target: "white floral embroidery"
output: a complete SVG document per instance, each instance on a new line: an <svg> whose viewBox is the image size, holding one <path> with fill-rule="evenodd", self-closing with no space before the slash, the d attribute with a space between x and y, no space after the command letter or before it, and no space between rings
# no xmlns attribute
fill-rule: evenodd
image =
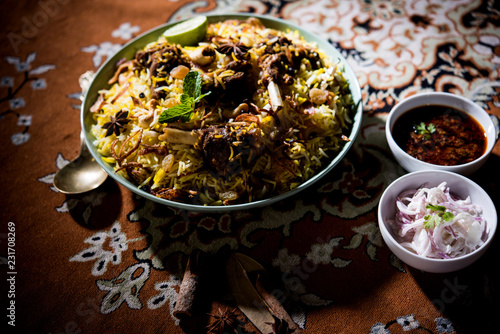
<svg viewBox="0 0 500 334"><path fill-rule="evenodd" d="M106 195L107 194L103 192L93 191L80 198L71 198L65 201L61 206L56 208L56 211L60 213L68 213L75 209L75 208L83 203L84 209L82 215L83 223L88 224L92 215L94 207L101 205L103 200Z"/></svg>
<svg viewBox="0 0 500 334"><path fill-rule="evenodd" d="M412 314L404 316L400 317L399 316L396 320L398 324L402 326L403 331L409 331L413 329L417 329L419 327L419 323L415 318L413 314Z"/></svg>
<svg viewBox="0 0 500 334"><path fill-rule="evenodd" d="M78 93L73 93L69 94L66 96L67 98L77 100L81 102L83 97L83 93L81 92L76 92ZM80 110L81 106L81 103L73 103L72 106L73 110L74 109Z"/></svg>
<svg viewBox="0 0 500 334"><path fill-rule="evenodd" d="M54 172L49 174L42 177L38 178L38 181L51 185L50 189L55 192L59 192L58 191L53 185L54 175L55 177L56 172ZM70 160L64 158L62 154L60 153L59 153L56 158L56 166L58 170L60 169L70 162Z"/></svg>
<svg viewBox="0 0 500 334"><path fill-rule="evenodd" d="M8 56L4 58L6 62L14 66L17 72L24 72L24 77L22 82L17 89L12 89L14 86L14 77L9 76L5 76L0 79L0 87L9 87L8 96L4 99L8 100L10 110L7 111L15 113L18 118L17 126L26 126L23 132L14 133L11 137L11 142L17 146L24 144L29 140L31 136L28 132L28 128L31 124L31 115L20 115L12 111L25 107L26 103L23 97L17 96L23 86L30 81L33 90L38 90L45 89L47 86L46 80L43 78L32 77L31 75L38 75L56 68L56 66L51 64L47 64L31 69L32 63L36 60L37 52L32 52L27 56L25 61L21 61L19 57ZM3 119L4 112L0 118Z"/></svg>
<svg viewBox="0 0 500 334"><path fill-rule="evenodd" d="M13 87L14 83L14 78L12 77L2 77L0 80L0 87Z"/></svg>
<svg viewBox="0 0 500 334"><path fill-rule="evenodd" d="M102 314L108 314L118 309L124 302L132 309L142 309L142 304L138 296L140 291L149 277L150 269L149 265L146 263L139 263L129 267L125 270L116 278L109 280L98 280L96 283L98 287L101 291L108 291L101 304L101 308L100 309Z"/></svg>
<svg viewBox="0 0 500 334"><path fill-rule="evenodd" d="M31 86L33 90L39 90L44 89L47 87L46 80L44 78L40 78L42 79L39 79L32 81Z"/></svg>
<svg viewBox="0 0 500 334"><path fill-rule="evenodd" d="M16 133L11 136L11 140L14 145L18 146L23 144L27 142L30 138L30 134L28 133Z"/></svg>
<svg viewBox="0 0 500 334"><path fill-rule="evenodd" d="M122 24L121 23L120 27L112 32L112 37L120 38L126 40L130 39L132 38L134 33L136 33L140 31L140 27L138 26L131 26L130 22L126 22Z"/></svg>
<svg viewBox="0 0 500 334"><path fill-rule="evenodd" d="M390 334L390 332L385 326L385 324L379 322L375 324L371 327L370 334Z"/></svg>
<svg viewBox="0 0 500 334"><path fill-rule="evenodd" d="M173 316L173 312L178 295L176 287L178 288L182 281L173 275L171 275L168 281L163 281L155 283L155 289L161 292L160 293L150 298L147 303L149 309L156 309L164 305L168 300L169 304L170 313L177 326L180 320Z"/></svg>
<svg viewBox="0 0 500 334"><path fill-rule="evenodd" d="M108 264L111 263L115 265L121 263L121 253L128 248L126 235L121 232L121 226L117 220L108 232L98 232L84 241L91 245L93 245L70 258L70 262L76 261L81 262L96 260L91 273L95 276L99 276L106 272ZM113 250L106 250L102 247L108 239L110 238L109 245Z"/></svg>
<svg viewBox="0 0 500 334"><path fill-rule="evenodd" d="M292 270L300 264L300 257L297 255L291 255L288 253L288 249L284 248L284 249L279 250L277 258L273 259L272 265L276 267L279 267L282 272L287 273L291 272Z"/></svg>
<svg viewBox="0 0 500 334"><path fill-rule="evenodd" d="M440 317L435 319L436 325L436 329L437 333L453 333L456 331L455 330L452 323L449 319Z"/></svg>
<svg viewBox="0 0 500 334"><path fill-rule="evenodd" d="M376 223L375 222L371 222L366 224L352 228L353 231L363 235L367 237L370 242L377 246L382 247L383 245L381 234Z"/></svg>
<svg viewBox="0 0 500 334"><path fill-rule="evenodd" d="M473 48L476 52L485 56L491 56L491 62L496 64L500 64L500 57L493 51L500 46L500 38L496 36L492 35L484 35L479 37L479 43L474 45Z"/></svg>
<svg viewBox="0 0 500 334"><path fill-rule="evenodd" d="M383 245L382 238L380 232L376 223L372 222L359 226L351 228L356 233L361 236L366 236L368 240L366 246L366 253L370 259L374 261L378 261L377 256L377 247L382 247Z"/></svg>
<svg viewBox="0 0 500 334"><path fill-rule="evenodd" d="M82 47L80 51L91 53L96 53L92 58L94 66L97 68L102 64L105 59L113 55L121 48L121 44L116 44L109 42L104 42L97 45L91 45L86 47Z"/></svg>
<svg viewBox="0 0 500 334"><path fill-rule="evenodd" d="M52 64L44 64L30 71L29 72L30 75L37 75L42 74L48 71L56 68L56 66Z"/></svg>
<svg viewBox="0 0 500 334"><path fill-rule="evenodd" d="M10 108L14 110L17 109L23 108L25 105L26 104L24 99L21 97L16 97L18 98L13 98L9 100L9 104Z"/></svg>
<svg viewBox="0 0 500 334"><path fill-rule="evenodd" d="M339 237L337 238L332 238L329 242L321 244L315 244L311 246L311 251L306 254L306 258L310 260L316 264L328 264L332 262L331 256L333 252L333 248L338 246L340 242L343 238Z"/></svg>
<svg viewBox="0 0 500 334"><path fill-rule="evenodd" d="M29 54L24 62L21 61L20 58L16 57L9 56L5 57L5 59L9 64L14 65L17 71L19 72L23 72L28 70L31 68L31 64L36 58L36 52L32 52L34 53Z"/></svg>
<svg viewBox="0 0 500 334"><path fill-rule="evenodd" d="M17 126L31 126L32 120L32 115L20 115L18 118L17 122Z"/></svg>

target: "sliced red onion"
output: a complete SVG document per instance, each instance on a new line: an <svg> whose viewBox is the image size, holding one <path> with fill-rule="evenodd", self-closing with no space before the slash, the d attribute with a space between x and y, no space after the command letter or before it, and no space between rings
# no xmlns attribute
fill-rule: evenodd
<svg viewBox="0 0 500 334"><path fill-rule="evenodd" d="M439 186L431 188L426 184L415 190L408 190L401 193L396 201L397 213L392 227L402 246L420 255L432 258L453 258L467 254L477 249L483 244L486 237L486 222L482 217L482 207L471 202L470 196L463 200L452 194L444 181ZM436 212L425 207L429 204L442 206L454 215L451 221L442 220L440 224L426 229L424 225L426 216L436 214Z"/></svg>

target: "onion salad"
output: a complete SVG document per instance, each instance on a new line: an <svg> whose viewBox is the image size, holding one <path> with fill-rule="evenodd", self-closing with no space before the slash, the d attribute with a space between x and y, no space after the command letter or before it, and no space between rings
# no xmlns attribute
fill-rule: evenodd
<svg viewBox="0 0 500 334"><path fill-rule="evenodd" d="M393 228L402 246L419 255L430 258L445 259L455 258L472 252L482 246L486 237L486 222L482 217L482 207L471 202L470 196L463 200L458 198L451 194L446 182L442 182L438 187L428 188L426 184L415 190L403 191L396 200L397 212L393 224Z"/></svg>

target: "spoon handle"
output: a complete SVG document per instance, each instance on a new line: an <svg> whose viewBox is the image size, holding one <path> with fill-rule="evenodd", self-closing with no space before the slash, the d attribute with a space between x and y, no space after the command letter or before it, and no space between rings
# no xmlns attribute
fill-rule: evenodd
<svg viewBox="0 0 500 334"><path fill-rule="evenodd" d="M80 155L83 156L89 156L90 154L90 152L86 144L85 139L84 133L83 130L80 133L81 146L80 147Z"/></svg>
<svg viewBox="0 0 500 334"><path fill-rule="evenodd" d="M83 101L87 91L92 81L96 74L92 71L88 71L84 73L79 77L79 84L82 90L81 99ZM83 129L82 130L80 134L81 143L80 154L81 155L89 156L90 154L88 147L85 142L85 137Z"/></svg>

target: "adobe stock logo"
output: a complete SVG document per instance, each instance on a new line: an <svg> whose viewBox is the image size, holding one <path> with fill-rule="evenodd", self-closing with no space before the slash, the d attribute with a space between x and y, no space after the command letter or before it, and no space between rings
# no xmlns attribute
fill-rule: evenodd
<svg viewBox="0 0 500 334"><path fill-rule="evenodd" d="M51 19L59 13L61 5L67 4L70 0L39 0L37 4L37 8L32 15L26 15L21 18L22 26L19 33L10 32L6 35L16 54L18 53L20 45L28 43L33 38L38 35L40 29L48 24Z"/></svg>

